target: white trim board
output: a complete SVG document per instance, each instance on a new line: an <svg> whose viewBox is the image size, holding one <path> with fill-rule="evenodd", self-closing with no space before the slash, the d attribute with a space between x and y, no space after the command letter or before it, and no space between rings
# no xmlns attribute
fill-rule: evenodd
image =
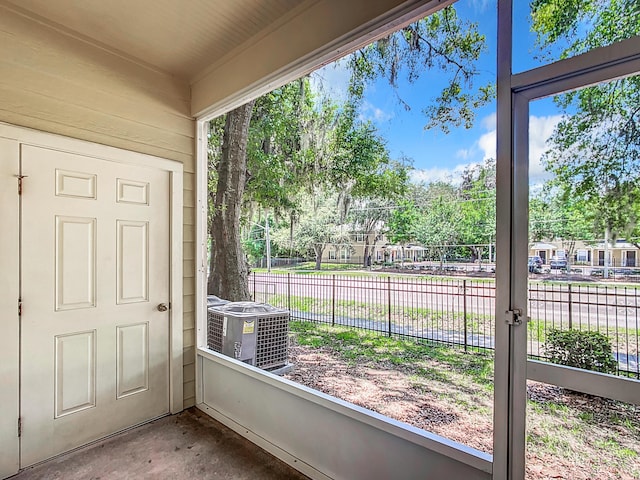
<svg viewBox="0 0 640 480"><path fill-rule="evenodd" d="M20 154L18 142L0 138L0 218L2 218L2 232L0 236L0 325L1 332L0 339L0 412L0 479L15 474L19 468L19 449L18 428L19 406L19 326L18 307L20 267L19 262L19 197L17 193Z"/></svg>
<svg viewBox="0 0 640 480"><path fill-rule="evenodd" d="M15 140L23 144L47 148L69 153L75 153L94 158L121 163L125 163L162 169L166 171L183 174L183 165L179 162L172 160L95 143L55 134L13 125L0 121L0 138L5 138Z"/></svg>
<svg viewBox="0 0 640 480"><path fill-rule="evenodd" d="M640 405L640 381L572 367L533 360L527 360L527 379L563 387L567 389L633 404Z"/></svg>

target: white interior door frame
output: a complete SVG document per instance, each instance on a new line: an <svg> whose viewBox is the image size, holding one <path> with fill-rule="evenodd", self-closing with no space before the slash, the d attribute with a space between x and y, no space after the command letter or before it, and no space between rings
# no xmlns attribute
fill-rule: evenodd
<svg viewBox="0 0 640 480"><path fill-rule="evenodd" d="M2 138L0 134L0 215L3 231L0 237L0 329L2 333L0 337L0 412L0 478L15 474L19 468L19 447L18 428L19 406L19 319L18 313L19 283L19 199L17 194L19 165L19 144Z"/></svg>
<svg viewBox="0 0 640 480"><path fill-rule="evenodd" d="M170 243L169 247L170 257L170 284L169 288L170 316L169 374L170 412L177 413L183 410L183 165L179 162L121 149L16 126L0 122L0 138L20 144L37 146L123 164L151 167L169 172L169 213ZM18 286L18 276L12 281ZM16 346L20 343L16 338ZM16 170L15 175L20 174Z"/></svg>

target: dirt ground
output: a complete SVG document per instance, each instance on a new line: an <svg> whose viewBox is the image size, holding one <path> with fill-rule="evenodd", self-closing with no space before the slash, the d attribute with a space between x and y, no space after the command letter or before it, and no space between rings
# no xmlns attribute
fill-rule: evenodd
<svg viewBox="0 0 640 480"><path fill-rule="evenodd" d="M368 409L488 453L492 452L492 422L493 399L490 390L459 382L452 387L446 378L441 381L419 382L411 365L373 364L367 360L347 362L329 347L313 348L294 344L290 349L290 356L295 368L287 377L294 381ZM531 382L528 388L530 403L527 414L528 429L527 480L556 479L580 480L635 479L640 471L640 440L637 423L640 410L633 407L615 412L616 405L608 400L569 393L560 388ZM598 414L602 417L620 419L619 425L600 425ZM565 430L576 434L557 433ZM630 456L622 461L618 456Z"/></svg>

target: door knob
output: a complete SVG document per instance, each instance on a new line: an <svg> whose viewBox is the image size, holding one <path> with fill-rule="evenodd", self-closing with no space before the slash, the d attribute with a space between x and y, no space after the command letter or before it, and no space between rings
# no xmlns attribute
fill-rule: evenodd
<svg viewBox="0 0 640 480"><path fill-rule="evenodd" d="M160 303L157 307L158 311L163 312L167 311L168 309L168 308L167 304L163 303Z"/></svg>

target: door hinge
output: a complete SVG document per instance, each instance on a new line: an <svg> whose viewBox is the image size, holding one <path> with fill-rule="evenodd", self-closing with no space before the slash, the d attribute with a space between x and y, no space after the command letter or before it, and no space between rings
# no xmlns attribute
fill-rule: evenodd
<svg viewBox="0 0 640 480"><path fill-rule="evenodd" d="M18 437L21 437L22 433L22 420L20 416L18 419Z"/></svg>
<svg viewBox="0 0 640 480"><path fill-rule="evenodd" d="M16 175L16 176L18 180L18 195L22 195L23 189L23 179L27 177L28 176L22 175Z"/></svg>
<svg viewBox="0 0 640 480"><path fill-rule="evenodd" d="M514 310L509 310L505 312L505 322L510 325L521 325L523 320L523 314L521 309L512 309Z"/></svg>
<svg viewBox="0 0 640 480"><path fill-rule="evenodd" d="M22 303L20 298L18 301L18 316L21 317L22 313Z"/></svg>

